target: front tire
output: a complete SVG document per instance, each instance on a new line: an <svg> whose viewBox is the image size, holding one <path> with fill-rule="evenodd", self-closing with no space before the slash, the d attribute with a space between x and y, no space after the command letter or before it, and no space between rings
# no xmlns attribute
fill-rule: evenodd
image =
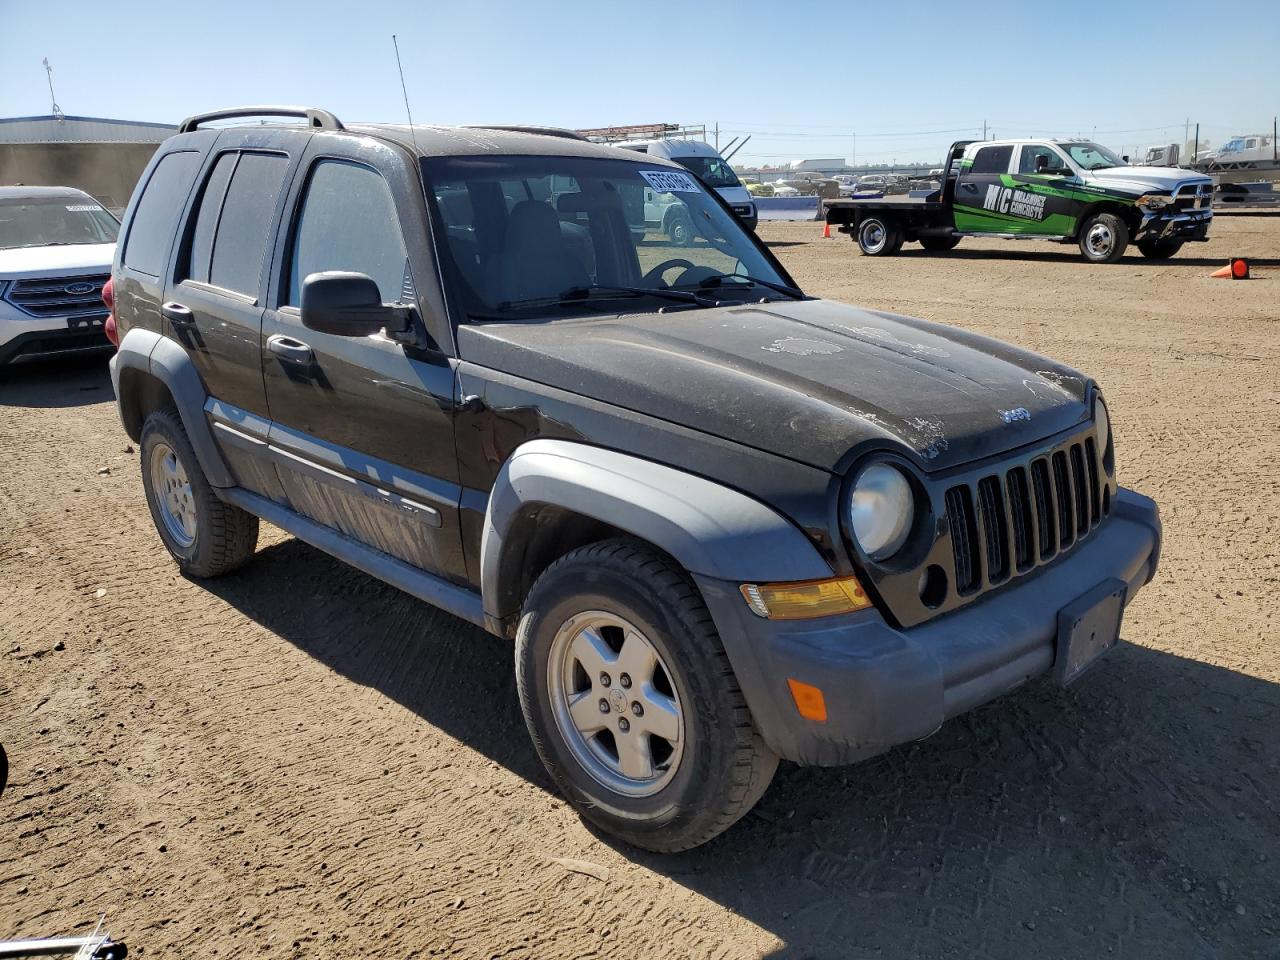
<svg viewBox="0 0 1280 960"><path fill-rule="evenodd" d="M1126 250L1129 240L1129 228L1122 219L1112 213L1099 213L1088 218L1081 229L1079 236L1079 247L1086 260L1095 263L1114 263L1120 260Z"/></svg>
<svg viewBox="0 0 1280 960"><path fill-rule="evenodd" d="M518 630L515 655L519 699L536 750L556 784L583 817L629 844L659 852L675 852L698 846L727 829L753 806L771 781L778 759L758 735L713 623L697 589L686 573L663 555L637 540L613 539L574 550L545 570L530 591Z"/></svg>
<svg viewBox="0 0 1280 960"><path fill-rule="evenodd" d="M877 216L872 216L864 219L859 226L856 239L862 254L866 256L887 256L895 254L900 250L904 239L900 227L893 220Z"/></svg>
<svg viewBox="0 0 1280 960"><path fill-rule="evenodd" d="M1155 260L1164 260L1175 256L1183 246L1183 241L1162 241L1144 240L1137 243L1138 248L1144 257Z"/></svg>
<svg viewBox="0 0 1280 960"><path fill-rule="evenodd" d="M255 552L258 535L258 518L217 498L205 477L177 410L171 408L153 412L144 423L140 443L143 486L153 521L163 542L185 575L202 578L219 576L243 565Z"/></svg>

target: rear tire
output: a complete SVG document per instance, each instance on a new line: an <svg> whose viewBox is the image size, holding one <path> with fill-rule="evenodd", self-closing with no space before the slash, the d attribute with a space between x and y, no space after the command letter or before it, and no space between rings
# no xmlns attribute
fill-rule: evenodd
<svg viewBox="0 0 1280 960"><path fill-rule="evenodd" d="M515 643L516 676L520 703L537 752L557 786L584 818L629 844L659 852L676 852L698 846L727 829L755 804L771 780L779 760L759 736L707 608L691 578L666 556L638 540L614 539L575 549L548 568L536 581L525 604Z"/></svg>
<svg viewBox="0 0 1280 960"><path fill-rule="evenodd" d="M903 242L902 230L893 220L878 216L871 216L862 220L857 230L856 239L863 256L887 256L895 254L900 250Z"/></svg>
<svg viewBox="0 0 1280 960"><path fill-rule="evenodd" d="M1079 233L1079 247L1086 260L1095 263L1114 263L1120 260L1126 250L1129 240L1129 230L1124 221L1113 213L1097 213L1086 220Z"/></svg>
<svg viewBox="0 0 1280 960"><path fill-rule="evenodd" d="M216 496L204 475L177 410L170 408L153 412L144 423L139 446L144 490L153 521L163 542L184 575L202 578L218 576L238 568L251 558L256 548L259 526L257 517L223 501Z"/></svg>
<svg viewBox="0 0 1280 960"><path fill-rule="evenodd" d="M920 239L921 246L927 251L934 252L945 252L953 249L959 244L961 237L926 237Z"/></svg>
<svg viewBox="0 0 1280 960"><path fill-rule="evenodd" d="M1168 259L1176 255L1183 245L1183 241L1160 241L1144 240L1137 243L1138 248L1145 258L1156 260L1163 260Z"/></svg>

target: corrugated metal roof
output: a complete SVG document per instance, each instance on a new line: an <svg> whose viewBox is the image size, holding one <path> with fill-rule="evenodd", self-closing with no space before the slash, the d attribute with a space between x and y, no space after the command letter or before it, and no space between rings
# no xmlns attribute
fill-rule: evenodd
<svg viewBox="0 0 1280 960"><path fill-rule="evenodd" d="M0 118L0 143L99 143L110 142L133 143L159 143L176 132L176 125L74 116L37 116L35 117Z"/></svg>

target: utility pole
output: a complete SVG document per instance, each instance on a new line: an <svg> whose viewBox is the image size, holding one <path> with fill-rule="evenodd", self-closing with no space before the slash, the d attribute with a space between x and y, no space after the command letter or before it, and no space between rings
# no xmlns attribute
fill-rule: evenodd
<svg viewBox="0 0 1280 960"><path fill-rule="evenodd" d="M1194 161L1199 149L1199 138L1200 124L1197 122L1195 126L1195 142L1192 153L1192 160Z"/></svg>
<svg viewBox="0 0 1280 960"><path fill-rule="evenodd" d="M983 125L983 132L982 139L984 142L987 138L987 133L988 125L986 120L984 118Z"/></svg>
<svg viewBox="0 0 1280 960"><path fill-rule="evenodd" d="M52 102L51 109L51 113L56 119L60 121L64 119L64 114L56 100L52 80L52 68L46 56L42 61L46 70L48 83Z"/></svg>
<svg viewBox="0 0 1280 960"><path fill-rule="evenodd" d="M720 151L720 141L719 124L717 120L715 127L715 144L716 152L719 153Z"/></svg>
<svg viewBox="0 0 1280 960"><path fill-rule="evenodd" d="M1184 139L1183 144L1185 148L1190 132L1190 122L1188 117L1184 122ZM1194 148L1192 152L1194 158Z"/></svg>

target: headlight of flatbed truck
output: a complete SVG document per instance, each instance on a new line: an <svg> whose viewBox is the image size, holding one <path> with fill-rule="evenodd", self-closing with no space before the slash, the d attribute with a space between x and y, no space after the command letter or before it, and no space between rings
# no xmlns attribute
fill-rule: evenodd
<svg viewBox="0 0 1280 960"><path fill-rule="evenodd" d="M1144 194L1135 201L1139 208L1149 212L1154 212L1162 210L1173 204L1173 200L1172 196L1153 194Z"/></svg>
<svg viewBox="0 0 1280 960"><path fill-rule="evenodd" d="M910 484L901 471L887 463L875 462L864 468L859 474L850 494L849 505L850 530L865 554L874 561L884 560L895 554L905 543L911 528L914 515L914 502Z"/></svg>

